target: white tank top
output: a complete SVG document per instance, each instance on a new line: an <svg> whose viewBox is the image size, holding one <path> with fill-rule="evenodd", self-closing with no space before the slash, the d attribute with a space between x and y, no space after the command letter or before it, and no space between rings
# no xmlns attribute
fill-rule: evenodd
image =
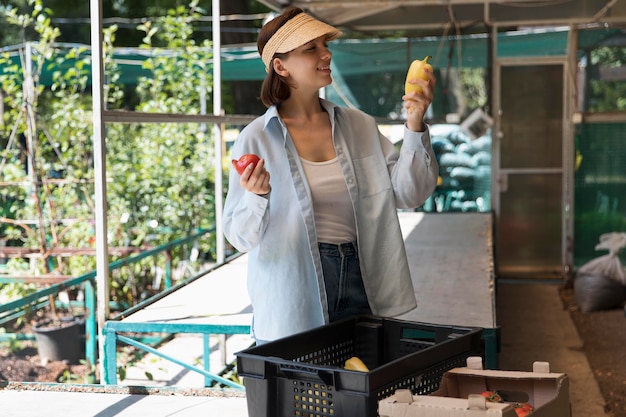
<svg viewBox="0 0 626 417"><path fill-rule="evenodd" d="M318 242L337 244L356 241L356 227L353 209L343 174L337 156L331 160L322 162L314 162L301 159L311 191Z"/></svg>

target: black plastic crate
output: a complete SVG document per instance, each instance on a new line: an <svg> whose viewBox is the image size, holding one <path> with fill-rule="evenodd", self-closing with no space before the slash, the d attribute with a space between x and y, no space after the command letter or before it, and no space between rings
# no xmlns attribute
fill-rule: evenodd
<svg viewBox="0 0 626 417"><path fill-rule="evenodd" d="M409 389L415 394L429 394L438 389L443 373L452 368L465 366L468 356L485 356L481 338L483 329L422 323L372 316L357 316L236 353L238 374L244 378L249 417L377 417L378 401L394 394L397 389ZM371 371L366 373L342 369L345 361L353 356L361 358Z"/></svg>

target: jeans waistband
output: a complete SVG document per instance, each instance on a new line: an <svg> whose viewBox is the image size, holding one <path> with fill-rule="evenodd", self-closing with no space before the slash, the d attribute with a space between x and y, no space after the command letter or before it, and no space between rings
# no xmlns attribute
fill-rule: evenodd
<svg viewBox="0 0 626 417"><path fill-rule="evenodd" d="M350 242L339 244L334 244L322 242L318 243L321 255L334 256L354 256L358 254L357 246L356 242Z"/></svg>

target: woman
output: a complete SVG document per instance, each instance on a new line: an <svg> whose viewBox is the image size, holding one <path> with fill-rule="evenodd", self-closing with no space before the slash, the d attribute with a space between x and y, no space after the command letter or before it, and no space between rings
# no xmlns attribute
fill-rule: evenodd
<svg viewBox="0 0 626 417"><path fill-rule="evenodd" d="M396 209L415 208L422 204L435 188L438 169L423 116L432 100L435 79L431 71L428 80L412 80L424 88L421 94L413 93L403 97L408 113L402 148L399 152L379 131L374 119L360 111L342 108L318 97L319 89L331 84L331 56L326 43L341 36L340 31L311 17L298 8L289 8L261 28L257 44L267 72L260 97L269 110L243 129L232 150L233 158L252 153L262 157L258 164L248 166L240 176L231 169L223 219L225 236L238 251L248 252L248 287L253 309L253 334L258 343L274 340L356 314L395 316L417 307Z"/></svg>

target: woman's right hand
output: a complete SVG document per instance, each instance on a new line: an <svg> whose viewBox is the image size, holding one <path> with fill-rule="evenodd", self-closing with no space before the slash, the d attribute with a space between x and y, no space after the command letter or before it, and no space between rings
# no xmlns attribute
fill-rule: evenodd
<svg viewBox="0 0 626 417"><path fill-rule="evenodd" d="M422 132L426 129L423 120L427 110L434 98L434 88L437 80L431 69L424 69L427 79L416 78L409 81L412 84L419 85L422 89L421 93L415 92L411 92L403 96L404 106L407 110L407 126L411 131L418 132Z"/></svg>
<svg viewBox="0 0 626 417"><path fill-rule="evenodd" d="M262 157L257 164L251 164L247 166L240 176L240 183L241 187L250 192L260 195L264 195L269 193L271 189L269 181L270 181L270 175L264 166L264 160Z"/></svg>

